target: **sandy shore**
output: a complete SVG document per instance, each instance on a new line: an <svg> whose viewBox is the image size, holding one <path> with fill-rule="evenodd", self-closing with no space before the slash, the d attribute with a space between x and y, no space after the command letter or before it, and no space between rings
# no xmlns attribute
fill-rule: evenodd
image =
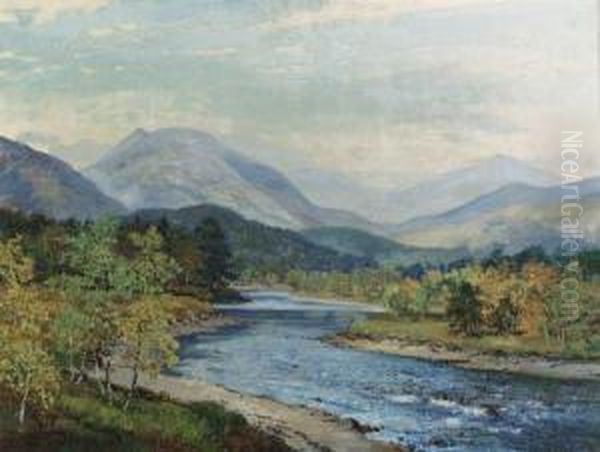
<svg viewBox="0 0 600 452"><path fill-rule="evenodd" d="M156 380L141 376L140 387L157 394L166 394L174 400L184 403L201 402L206 401L218 403L227 409L241 414L253 425L266 432L282 439L295 450L301 451L378 452L387 452L402 451L403 449L390 445L369 440L359 431L361 427L350 422L345 422L320 411L307 408L290 406L265 398L243 394L215 385L200 381L176 377L160 376ZM117 368L113 374L113 381L117 386L127 387L132 378L129 369Z"/></svg>
<svg viewBox="0 0 600 452"><path fill-rule="evenodd" d="M370 429L352 420L343 420L318 410L304 407L287 405L267 398L244 394L213 384L197 380L160 375L156 380L143 375L140 378L140 387L156 394L165 394L174 400L184 403L201 402L205 401L218 403L230 411L237 412L244 416L250 424L266 432L282 439L292 448L299 451L320 452L328 451L351 452L403 452L402 448L392 445L367 439L365 435ZM189 320L174 327L173 334L179 337L212 330L227 326L238 324L239 320L216 313ZM117 361L112 377L113 384L127 389L131 381L131 370L121 367Z"/></svg>
<svg viewBox="0 0 600 452"><path fill-rule="evenodd" d="M371 338L347 334L342 334L327 340L335 345L391 354L407 357L445 363L465 369L502 372L556 379L600 381L600 362L596 361L588 362L582 362L543 358L543 357L528 357L486 354L482 353L447 349L438 346L415 344L400 340L387 339L375 340Z"/></svg>

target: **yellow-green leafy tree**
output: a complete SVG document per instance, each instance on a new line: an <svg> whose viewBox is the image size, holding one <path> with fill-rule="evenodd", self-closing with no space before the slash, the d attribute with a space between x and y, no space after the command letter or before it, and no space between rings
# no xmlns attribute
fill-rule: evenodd
<svg viewBox="0 0 600 452"><path fill-rule="evenodd" d="M130 388L130 395L126 403L127 408L131 399L135 394L141 372L155 378L163 368L173 366L177 361L176 351L179 345L169 332L173 319L160 301L153 298L142 297L125 308L118 323L119 329L119 334L124 346L124 353L123 357L130 366L132 371L132 378Z"/></svg>
<svg viewBox="0 0 600 452"><path fill-rule="evenodd" d="M167 291L169 285L176 277L180 270L177 263L162 251L164 239L156 228L152 227L142 233L134 232L129 235L129 239L135 249L135 253L130 263L131 301L123 307L118 322L118 335L125 348L124 357L132 369L132 378L129 397L126 403L126 407L135 393L140 373L156 376L163 367L172 365L177 361L176 351L178 345L170 333L170 327L174 320L160 296Z"/></svg>
<svg viewBox="0 0 600 452"><path fill-rule="evenodd" d="M133 294L149 295L158 295L166 292L170 284L181 270L179 266L175 260L163 252L164 239L156 227L152 227L143 233L134 232L129 235L129 240L132 244L135 250L135 255L129 266L132 274L132 290Z"/></svg>
<svg viewBox="0 0 600 452"><path fill-rule="evenodd" d="M43 302L36 292L28 286L33 278L33 262L24 255L21 238L17 237L0 244L0 384L9 390L18 401L18 419L22 425L25 421L28 408L33 405L41 411L48 410L52 405L60 388L60 374L49 350L50 346L48 330L54 311L48 303Z"/></svg>

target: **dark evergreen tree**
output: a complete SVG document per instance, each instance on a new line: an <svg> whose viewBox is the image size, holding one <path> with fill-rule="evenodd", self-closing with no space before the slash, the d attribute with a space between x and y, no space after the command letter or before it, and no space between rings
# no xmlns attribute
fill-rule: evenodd
<svg viewBox="0 0 600 452"><path fill-rule="evenodd" d="M212 218L208 218L195 230L195 235L200 253L201 264L197 270L197 281L201 287L206 288L212 296L218 295L224 291L228 285L235 277L233 270L233 260L231 251L226 237L218 221Z"/></svg>
<svg viewBox="0 0 600 452"><path fill-rule="evenodd" d="M453 331L464 334L468 336L479 336L482 332L483 322L483 318L482 314L483 304L480 297L479 289L475 286L468 282L463 280L452 281L448 284L450 291L447 310L447 315L450 321L450 326Z"/></svg>

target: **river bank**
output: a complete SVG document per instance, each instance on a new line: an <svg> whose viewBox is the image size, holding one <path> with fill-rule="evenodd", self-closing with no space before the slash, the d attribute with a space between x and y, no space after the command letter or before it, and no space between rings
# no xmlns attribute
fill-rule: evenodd
<svg viewBox="0 0 600 452"><path fill-rule="evenodd" d="M600 381L600 360L592 361L565 359L496 351L471 350L445 346L438 341L432 338L430 342L424 339L415 340L399 337L386 337L382 335L356 334L349 330L333 337L325 338L326 342L339 347L345 347L443 363L465 369L508 373L563 380L575 380ZM334 305L356 306L374 313L384 313L385 308L373 304L350 300L312 296L310 294L287 292L285 286L271 288L259 287L245 288L244 292L253 293L288 294L298 301Z"/></svg>
<svg viewBox="0 0 600 452"><path fill-rule="evenodd" d="M282 439L287 445L295 450L320 452L327 451L354 452L400 452L404 450L396 446L369 440L364 435L368 429L353 421L344 421L315 409L291 406L266 398L247 395L230 390L220 386L196 380L162 375L154 380L142 375L140 379L140 387L155 394L168 395L170 399L186 404L198 402L211 402L219 404L227 410L241 414L253 426L266 433ZM118 386L126 388L131 380L131 370L123 368L116 368L113 374L113 382Z"/></svg>
<svg viewBox="0 0 600 452"><path fill-rule="evenodd" d="M246 418L251 425L266 433L282 439L291 448L301 451L397 452L404 449L388 444L369 440L364 436L372 429L353 420L344 420L315 409L287 405L267 398L253 396L230 390L218 385L191 379L161 375L158 379L150 379L144 376L140 377L140 387L155 394L167 395L173 400L187 404L197 402L215 402L229 411L237 412ZM172 329L173 336L182 337L202 333L209 333L221 328L242 324L242 320L214 310L209 310L180 320ZM126 389L131 379L131 373L127 368L117 367L113 375L113 383Z"/></svg>
<svg viewBox="0 0 600 452"><path fill-rule="evenodd" d="M508 450L530 450L541 445L580 446L598 440L595 425L583 420L594 419L600 407L597 398L598 383L580 383L518 378L507 373L465 372L457 366L439 365L425 359L398 359L386 353L368 353L343 346L330 346L322 340L348 330L350 326L381 318L379 314L372 315L364 310L318 300L299 301L297 297L270 293L254 293L252 303L219 307L219 311L241 322L239 326L219 328L208 333L181 338L180 361L171 375L190 382L183 385L207 384L219 403L248 416L249 420L269 432L279 433L280 437L305 438L300 450L318 450L309 443L328 444L314 435L330 428L322 419L328 419L360 435L360 424L374 427L373 431L366 430L366 436L371 439L428 451L443 444L462 450ZM551 437L558 427L577 433L577 441ZM307 419L316 417L322 420L314 427L308 427ZM350 450L346 442L332 450ZM534 421L540 417L546 420L542 428ZM360 422L340 421L335 419L355 419ZM296 416L302 416L296 425Z"/></svg>
<svg viewBox="0 0 600 452"><path fill-rule="evenodd" d="M484 353L477 351L450 349L438 344L423 344L395 338L377 338L345 332L326 339L332 345L388 354L442 363L465 369L508 373L563 380L571 380L600 381L600 362L591 362L546 358L542 357Z"/></svg>

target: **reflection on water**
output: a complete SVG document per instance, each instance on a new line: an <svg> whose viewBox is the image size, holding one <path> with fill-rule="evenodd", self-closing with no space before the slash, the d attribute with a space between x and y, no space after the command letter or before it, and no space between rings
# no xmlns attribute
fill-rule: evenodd
<svg viewBox="0 0 600 452"><path fill-rule="evenodd" d="M182 340L181 361L175 373L203 379L246 393L268 396L287 403L315 407L343 417L350 417L379 429L371 437L413 446L416 450L495 451L600 451L600 384L574 384L457 369L441 364L369 352L336 348L320 341L322 336L343 330L356 320L370 314L356 306L320 304L290 299L286 294L252 294L254 301L245 305L222 307L228 314L242 319L241 325L226 327L214 332L186 337Z"/></svg>

